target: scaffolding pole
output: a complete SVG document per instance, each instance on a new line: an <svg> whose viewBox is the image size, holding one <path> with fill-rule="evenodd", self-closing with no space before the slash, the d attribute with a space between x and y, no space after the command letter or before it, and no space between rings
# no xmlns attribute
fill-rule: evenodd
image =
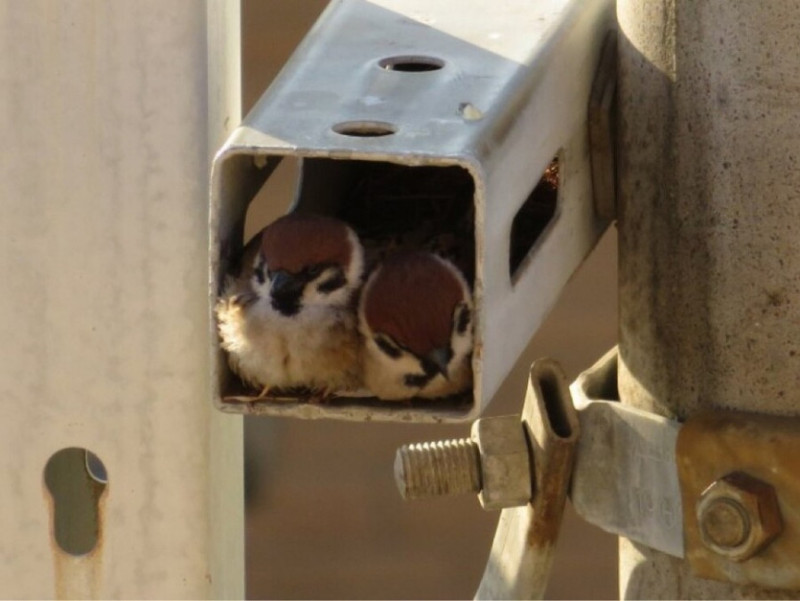
<svg viewBox="0 0 800 601"><path fill-rule="evenodd" d="M619 76L620 150L619 274L620 280L620 395L623 403L671 417L687 418L702 409L723 408L775 415L798 415L800 404L800 199L800 112L796 109L800 77L797 58L800 5L789 0L762 3L746 0L672 1L619 0L620 50ZM620 553L621 598L798 598L800 591L777 591L692 577L686 562L621 538Z"/></svg>

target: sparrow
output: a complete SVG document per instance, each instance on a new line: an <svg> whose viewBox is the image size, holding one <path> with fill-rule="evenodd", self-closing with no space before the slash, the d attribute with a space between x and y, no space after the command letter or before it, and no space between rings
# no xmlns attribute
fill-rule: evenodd
<svg viewBox="0 0 800 601"><path fill-rule="evenodd" d="M363 250L355 233L345 222L329 217L306 214L288 214L268 225L248 243L243 252L242 269L238 277L228 279L215 309L222 349L227 351L230 368L247 384L261 390L260 399L276 389L307 388L329 392L358 388L361 383L360 339L357 328L356 294L363 280Z"/></svg>
<svg viewBox="0 0 800 601"><path fill-rule="evenodd" d="M473 307L470 290L465 278L451 262L429 252L409 251L389 256L369 275L362 292L358 307L359 330L363 339L363 376L366 387L381 400L400 400L415 397L430 398L441 397L463 392L471 386L472 317Z"/></svg>

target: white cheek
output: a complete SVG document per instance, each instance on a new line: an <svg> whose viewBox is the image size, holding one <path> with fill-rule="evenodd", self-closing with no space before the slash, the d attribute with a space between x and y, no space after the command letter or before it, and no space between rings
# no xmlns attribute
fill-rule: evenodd
<svg viewBox="0 0 800 601"><path fill-rule="evenodd" d="M458 359L463 357L470 353L472 349L472 337L471 330L468 328L464 334L459 334L454 332L451 342L451 347L453 351L454 358Z"/></svg>
<svg viewBox="0 0 800 601"><path fill-rule="evenodd" d="M271 290L271 282L267 278L264 283L260 283L257 277L253 276L251 279L251 283L252 289L256 292L260 299L269 299Z"/></svg>
<svg viewBox="0 0 800 601"><path fill-rule="evenodd" d="M348 303L352 294L352 286L348 284L330 293L320 293L317 286L329 276L323 276L314 281L307 284L301 297L301 304L304 306L318 305L337 306L343 306Z"/></svg>
<svg viewBox="0 0 800 601"><path fill-rule="evenodd" d="M398 358L394 358L390 357L380 349L374 341L371 340L367 343L369 351L379 364L384 372L398 378L401 381L407 374L416 375L423 375L424 373L417 359L405 352Z"/></svg>

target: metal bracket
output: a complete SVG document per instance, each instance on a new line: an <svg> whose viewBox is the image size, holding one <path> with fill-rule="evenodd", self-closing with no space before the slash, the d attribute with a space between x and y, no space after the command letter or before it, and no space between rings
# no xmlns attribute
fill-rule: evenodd
<svg viewBox="0 0 800 601"><path fill-rule="evenodd" d="M682 490L686 555L693 571L698 577L783 589L800 589L800 419L734 412L712 412L691 417L681 428L677 446L677 460Z"/></svg>
<svg viewBox="0 0 800 601"><path fill-rule="evenodd" d="M620 404L616 387L617 351L615 347L570 386L579 414L582 431L572 478L571 499L577 512L586 520L608 531L677 557L686 557L694 573L700 577L780 589L800 589L800 419L721 411L699 414L682 423Z"/></svg>
<svg viewBox="0 0 800 601"><path fill-rule="evenodd" d="M617 378L618 353L615 347L577 378L568 390L558 363L540 359L532 366L522 419L531 461L533 490L530 502L504 495L504 504L487 565L476 597L481 599L541 597L546 585L567 491L578 514L597 527L677 557L687 557L693 571L700 577L785 589L800 589L800 419L727 412L700 414L683 423L618 403ZM401 461L398 481L403 491L412 483L428 493L405 496L415 497L481 490L481 470L487 469L469 449L469 440L429 444L425 462ZM512 415L504 419L506 438L519 437Z"/></svg>
<svg viewBox="0 0 800 601"><path fill-rule="evenodd" d="M546 586L561 522L580 426L563 373L557 362L543 358L532 365L522 417L513 415L481 419L474 422L471 439L405 445L398 450L395 465L395 477L402 496L411 499L470 492L477 493L485 510L503 508L486 568L476 597L480 599L541 598Z"/></svg>
<svg viewBox="0 0 800 601"><path fill-rule="evenodd" d="M589 138L593 193L595 209L601 218L612 219L616 218L616 95L617 73L617 32L613 30L608 32L602 48L589 102L588 120L589 126Z"/></svg>
<svg viewBox="0 0 800 601"><path fill-rule="evenodd" d="M445 196L459 190L452 203L463 212L462 224L469 240L475 310L472 390L454 399L435 399L403 404L382 402L370 396L342 395L323 405L301 396L275 403L242 386L229 369L217 342L216 325L210 320L213 401L222 411L299 417L430 422L473 420L489 402L572 275L609 225L593 207L587 128L587 106L603 40L614 24L614 4L609 0L549 0L541 2L514 0L500 10L484 0L467 3L420 0L351 0L331 3L269 90L217 154L212 169L209 220L209 301L213 307L226 273L231 273L243 246L243 225L248 205L277 163L287 156L300 159L301 175L292 211L333 214L352 223L380 220L387 206L368 194L369 212L356 201L364 182L384 181L383 173L403 173L403 188L393 192L394 210L406 209L423 182L422 198ZM536 203L537 182L556 156L558 160L558 197L550 204Z"/></svg>
<svg viewBox="0 0 800 601"><path fill-rule="evenodd" d="M609 532L626 537L677 557L683 557L682 511L679 480L674 458L675 446L680 426L678 422L618 403L617 380L617 351L616 346L589 369L581 374L571 386L571 392L579 413L582 435L579 441L571 489L571 500L578 514L591 523Z"/></svg>

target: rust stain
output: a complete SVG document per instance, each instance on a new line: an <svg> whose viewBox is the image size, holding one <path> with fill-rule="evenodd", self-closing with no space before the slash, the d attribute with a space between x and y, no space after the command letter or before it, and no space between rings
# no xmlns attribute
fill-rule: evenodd
<svg viewBox="0 0 800 601"><path fill-rule="evenodd" d="M559 535L562 515L567 493L574 453L574 446L570 443L564 443L559 440L549 440L549 449L534 449L534 456L544 454L545 458L541 466L537 461L536 470L539 475L536 479L537 487L532 505L534 509L534 528L529 532L528 543L535 548L543 548L555 545Z"/></svg>
<svg viewBox="0 0 800 601"><path fill-rule="evenodd" d="M49 540L54 566L54 599L102 599L103 556L105 536L105 513L109 484L103 486L97 485L100 492L98 500L98 524L97 543L90 553L82 555L73 555L63 550L56 540L55 533L55 502L43 476L42 481L42 489L49 518Z"/></svg>
<svg viewBox="0 0 800 601"><path fill-rule="evenodd" d="M527 539L527 543L536 555L549 558L554 551L559 534L571 475L579 432L579 421L562 371L557 363L539 359L534 365L531 371L529 387L533 387L535 402L527 403L523 411L533 458L535 488L532 501L533 517ZM548 384L546 393L543 383L546 379ZM556 421L565 422L559 425Z"/></svg>
<svg viewBox="0 0 800 601"><path fill-rule="evenodd" d="M686 556L695 575L699 577L778 589L800 589L800 419L724 411L702 413L689 419L680 430L676 451L683 506ZM709 485L731 472L743 472L772 486L776 493L784 524L783 532L763 550L746 561L735 562L717 554L703 544L695 508L702 493Z"/></svg>

